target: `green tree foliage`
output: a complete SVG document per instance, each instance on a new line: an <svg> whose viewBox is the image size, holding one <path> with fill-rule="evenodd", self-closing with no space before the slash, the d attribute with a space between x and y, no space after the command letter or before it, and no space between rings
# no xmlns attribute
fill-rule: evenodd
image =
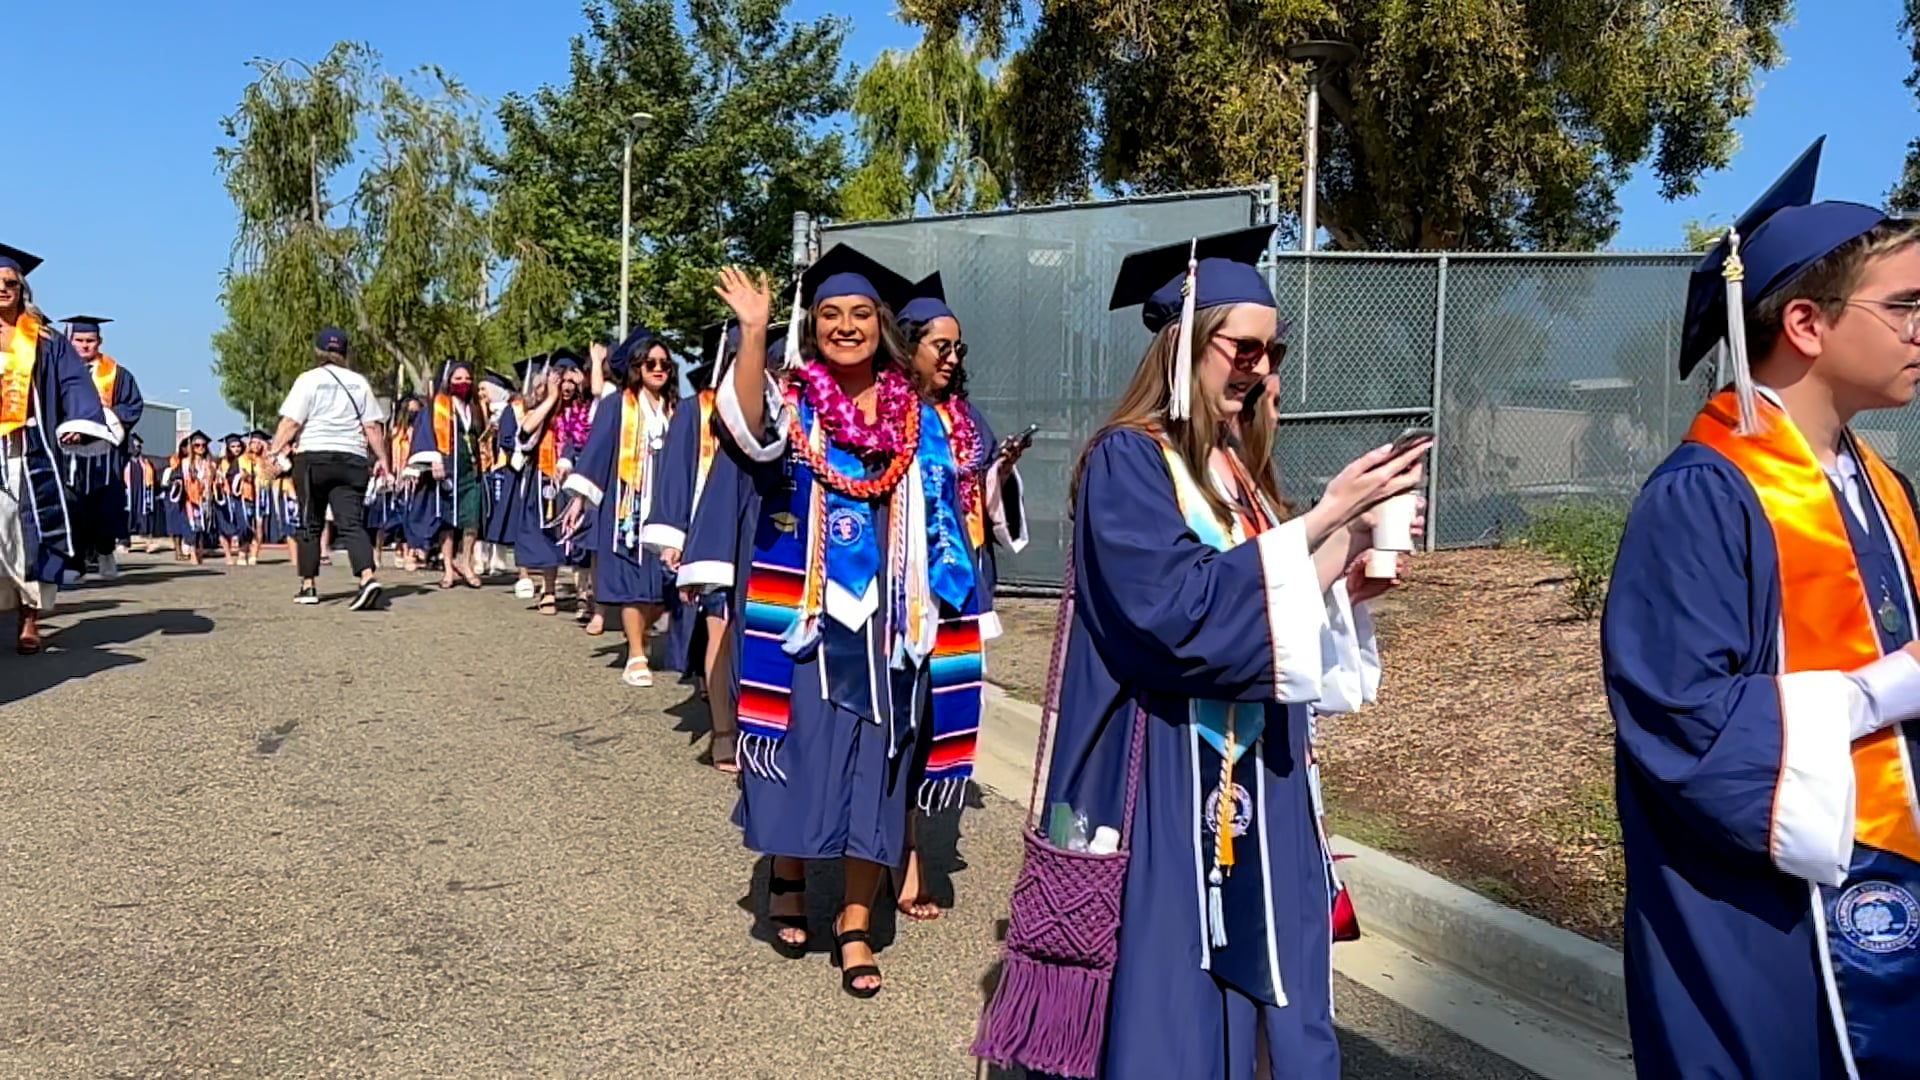
<svg viewBox="0 0 1920 1080"><path fill-rule="evenodd" d="M1791 0L1271 0L1252 4L1177 4L1143 0L1040 0L1025 44L1008 60L1006 95L1018 104L1006 181L1017 201L1035 202L1081 194L1094 183L1135 193L1253 183L1278 175L1284 188L1299 189L1308 66L1287 59L1287 46L1307 39L1343 39L1359 49L1356 63L1329 78L1323 94L1319 222L1342 248L1591 248L1607 240L1617 225L1616 191L1634 165L1649 160L1667 198L1691 194L1701 173L1727 164L1736 145L1732 122L1751 111L1754 76L1782 60L1777 29L1791 13ZM903 0L903 11L937 38L970 27L990 52L1002 48L1023 10L1015 0Z"/></svg>
<svg viewBox="0 0 1920 1080"><path fill-rule="evenodd" d="M627 118L642 111L653 116L634 140L632 322L659 328L685 343L720 310L712 291L714 268L732 261L783 273L789 263L792 212L832 213L846 170L843 139L821 127L849 103L848 81L839 71L846 24L833 16L799 24L785 20L785 0L688 0L683 22L672 0L596 0L586 7L587 30L573 40L568 84L506 97L499 110L505 146L488 157L497 243L515 256L501 310L502 337L533 348L611 334L619 313L622 167ZM558 292L561 301L531 300Z"/></svg>
<svg viewBox="0 0 1920 1080"><path fill-rule="evenodd" d="M957 35L926 39L910 51L886 50L859 80L850 105L865 157L842 193L844 216L855 221L910 216L922 199L936 214L980 210L1000 206L1006 196L999 174L1006 168L999 87L984 68L990 58L976 45L965 42Z"/></svg>
<svg viewBox="0 0 1920 1080"><path fill-rule="evenodd" d="M1888 195L1888 207L1892 212L1910 215L1920 211L1920 136L1910 142L1901 179ZM1920 99L1920 0L1904 0L1900 30L1907 35L1913 69L1904 82Z"/></svg>
<svg viewBox="0 0 1920 1080"><path fill-rule="evenodd" d="M446 356L482 357L493 259L475 168L481 116L477 104L457 81L431 66L404 78L379 71L377 55L363 45L342 42L317 63L255 61L258 77L244 90L237 110L222 121L226 144L215 150L218 165L240 222L222 294L228 322L213 340L223 395L234 408L271 414L292 378L311 365L313 333L326 324L355 330L355 366L380 385L425 384Z"/></svg>
<svg viewBox="0 0 1920 1080"><path fill-rule="evenodd" d="M1701 220L1690 220L1683 225L1684 250L1704 252L1714 247L1725 236L1727 225L1711 221Z"/></svg>

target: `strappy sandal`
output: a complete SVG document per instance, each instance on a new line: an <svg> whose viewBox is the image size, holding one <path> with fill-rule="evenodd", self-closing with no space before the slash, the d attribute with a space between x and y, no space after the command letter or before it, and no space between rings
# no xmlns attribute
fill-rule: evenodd
<svg viewBox="0 0 1920 1080"><path fill-rule="evenodd" d="M842 989L850 995L862 999L871 999L884 987L884 983L863 988L855 985L858 979L881 977L881 970L875 963L843 968L843 950L846 945L854 943L866 944L871 951L871 939L869 930L839 931L836 919L835 930L835 948L832 957L833 967L841 969Z"/></svg>
<svg viewBox="0 0 1920 1080"><path fill-rule="evenodd" d="M768 919L777 928L773 940L774 950L785 959L798 960L805 958L810 933L806 915L775 915L770 913ZM789 879L770 874L768 889L769 897L794 894L804 895L806 890L804 878ZM789 941L777 932L783 929L797 930L809 936L798 942Z"/></svg>
<svg viewBox="0 0 1920 1080"><path fill-rule="evenodd" d="M589 636L601 636L605 633L604 618L597 610L588 620L585 625L585 633Z"/></svg>
<svg viewBox="0 0 1920 1080"><path fill-rule="evenodd" d="M623 670L622 680L625 685L637 688L648 688L654 685L652 673L645 657L635 657L628 660Z"/></svg>
<svg viewBox="0 0 1920 1080"><path fill-rule="evenodd" d="M557 614L557 601L555 595L551 592L546 592L541 594L537 604L537 609L544 615L552 616Z"/></svg>

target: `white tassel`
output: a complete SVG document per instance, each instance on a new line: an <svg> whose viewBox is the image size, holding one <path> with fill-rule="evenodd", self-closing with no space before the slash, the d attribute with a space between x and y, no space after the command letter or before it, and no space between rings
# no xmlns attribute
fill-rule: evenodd
<svg viewBox="0 0 1920 1080"><path fill-rule="evenodd" d="M721 375L721 360L725 353L728 324L731 320L723 320L720 333L716 342L715 349L711 362L712 373L711 380L716 386Z"/></svg>
<svg viewBox="0 0 1920 1080"><path fill-rule="evenodd" d="M802 280L796 280L785 345L784 366L788 369L796 369L802 366L801 345L802 330L805 313L801 303L802 291Z"/></svg>
<svg viewBox="0 0 1920 1080"><path fill-rule="evenodd" d="M1228 941L1222 893L1223 880L1217 865L1209 874L1209 920L1211 932L1210 942L1214 949L1227 947Z"/></svg>
<svg viewBox="0 0 1920 1080"><path fill-rule="evenodd" d="M1740 237L1736 229L1729 229L1727 236L1729 250L1722 272L1726 284L1727 352L1738 410L1738 434L1749 437L1759 431L1755 387L1750 367L1744 329L1744 300L1743 293L1744 265L1739 255Z"/></svg>
<svg viewBox="0 0 1920 1080"><path fill-rule="evenodd" d="M1195 315L1197 271L1197 238L1191 244L1186 278L1182 286L1183 301L1170 388L1168 414L1170 420L1187 420L1191 414L1190 400L1191 396L1193 329Z"/></svg>

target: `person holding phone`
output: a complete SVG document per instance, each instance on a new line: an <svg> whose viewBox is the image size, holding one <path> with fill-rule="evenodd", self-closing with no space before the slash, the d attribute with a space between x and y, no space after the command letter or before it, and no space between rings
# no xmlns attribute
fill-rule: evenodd
<svg viewBox="0 0 1920 1080"><path fill-rule="evenodd" d="M1269 402L1253 423L1242 414L1248 391L1285 358L1275 300L1258 265L1274 227L1264 226L1134 254L1125 259L1110 302L1115 309L1137 306L1152 338L1114 413L1083 450L1072 480L1073 540L1049 710L1056 720L1043 809L1085 827L1096 851L1126 831L1125 809L1133 808L1115 968L1092 1072L1106 1080L1251 1077L1264 1049L1277 1075L1336 1080L1341 1057L1331 1012L1332 868L1309 775L1311 714L1354 711L1372 700L1381 674L1366 603L1393 583L1364 577L1374 506L1420 485L1427 442L1400 453L1381 445L1341 469L1312 508L1295 514L1280 496L1272 450L1275 418ZM974 1051L1000 1064L1088 1038L1081 1001L1062 1001L1047 980L1002 981ZM1128 778L1136 737L1144 748L1134 796Z"/></svg>

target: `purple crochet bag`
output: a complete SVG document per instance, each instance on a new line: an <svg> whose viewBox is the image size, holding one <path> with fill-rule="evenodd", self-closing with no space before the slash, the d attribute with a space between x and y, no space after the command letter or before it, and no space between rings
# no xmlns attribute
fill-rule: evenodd
<svg viewBox="0 0 1920 1080"><path fill-rule="evenodd" d="M983 1014L971 1054L996 1065L1089 1080L1097 1074L1102 1055L1111 982L1117 956L1123 892L1144 747L1145 713L1137 708L1133 722L1119 850L1105 855L1072 852L1053 845L1038 825L1041 769L1049 749L1049 734L1058 712L1064 653L1070 625L1074 588L1074 553L1069 549L1037 749L1024 838L1025 858L1011 896L1009 922L999 983Z"/></svg>

